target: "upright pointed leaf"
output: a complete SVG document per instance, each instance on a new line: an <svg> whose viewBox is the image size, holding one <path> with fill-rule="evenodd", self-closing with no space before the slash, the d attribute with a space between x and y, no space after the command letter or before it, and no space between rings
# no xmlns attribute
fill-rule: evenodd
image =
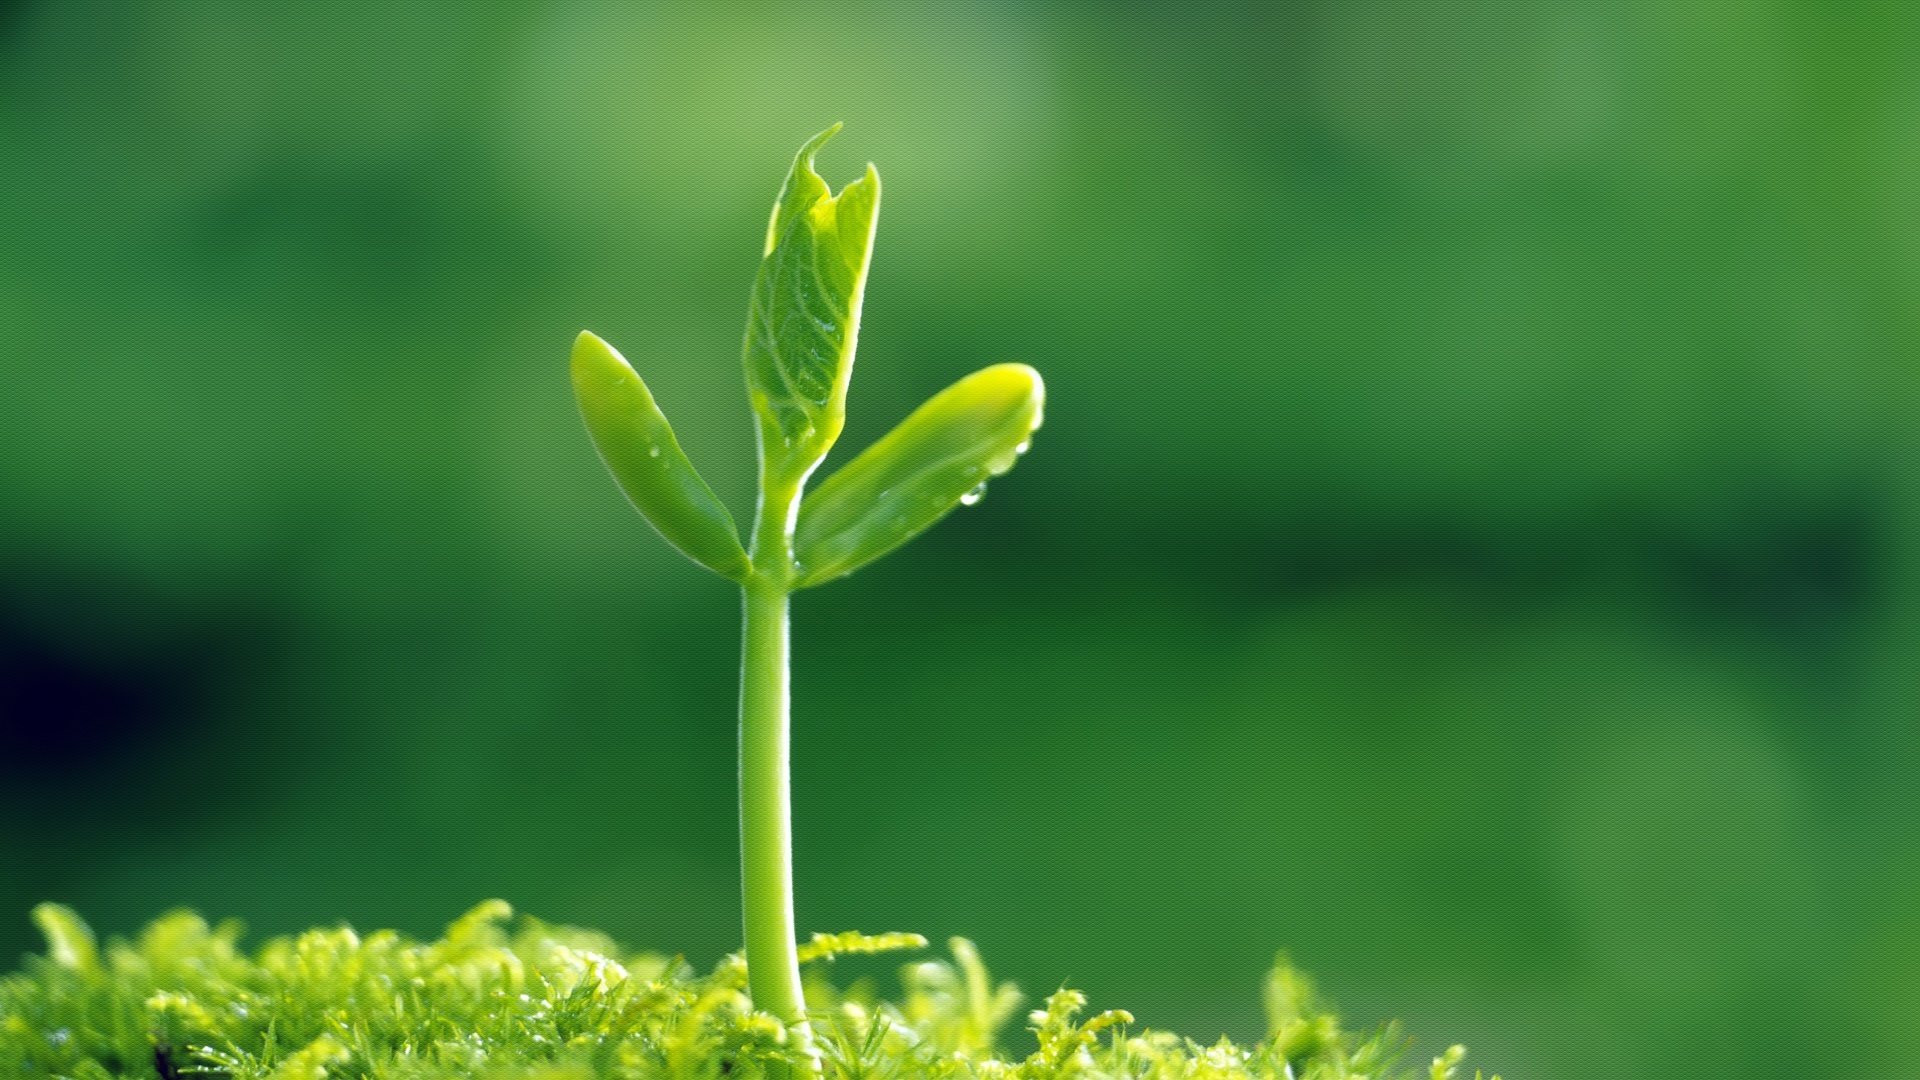
<svg viewBox="0 0 1920 1080"><path fill-rule="evenodd" d="M573 381L581 411L601 457L636 508L662 536L692 560L729 579L739 581L750 571L733 519L683 453L672 430L643 381L618 352L597 336L584 331L577 339L572 356Z"/></svg>
<svg viewBox="0 0 1920 1080"><path fill-rule="evenodd" d="M933 524L981 488L988 478L1008 471L1041 422L1044 391L1039 374L1025 365L1009 364L990 367L965 378L926 402L901 424L805 496L798 515L794 554L801 567L797 584L802 587L839 577L885 554Z"/></svg>
<svg viewBox="0 0 1920 1080"><path fill-rule="evenodd" d="M100 970L99 953L94 933L73 910L63 905L45 902L32 909L31 916L47 941L50 958L60 967L86 974L98 974Z"/></svg>
<svg viewBox="0 0 1920 1080"><path fill-rule="evenodd" d="M810 140L797 155L771 217L765 254L754 285L744 347L744 360L749 396L760 427L763 474L775 485L798 484L823 457L843 428L845 397L855 349L878 206L879 178L870 164L864 176L834 195L812 166L816 151L839 130L838 124Z"/></svg>

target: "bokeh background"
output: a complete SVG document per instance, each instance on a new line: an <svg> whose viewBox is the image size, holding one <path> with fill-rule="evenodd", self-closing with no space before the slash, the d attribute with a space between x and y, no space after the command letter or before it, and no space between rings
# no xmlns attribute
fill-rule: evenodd
<svg viewBox="0 0 1920 1080"><path fill-rule="evenodd" d="M1049 379L1048 423L1020 469L908 550L797 602L797 874L802 929L909 929L978 939L996 970L1041 996L1063 982L1199 1038L1258 1036L1260 975L1284 949L1361 1025L1401 1017L1430 1050L1458 1038L1509 1078L1920 1076L1920 731L1915 730L1920 531L1912 364L1920 321L1920 71L1912 5L1636 0L1139 5L891 4L865 7L13 0L0 21L0 957L35 949L25 909L56 897L114 933L182 904L271 933L336 921L429 933L484 896L709 964L738 943L734 788L736 597L654 538L604 476L573 409L563 365L572 335L592 327L637 362L721 496L746 518L753 466L737 351L767 208L795 146L834 119L849 125L821 160L836 186L877 161L887 191L845 447L863 446L930 393L978 365L1021 359Z"/></svg>

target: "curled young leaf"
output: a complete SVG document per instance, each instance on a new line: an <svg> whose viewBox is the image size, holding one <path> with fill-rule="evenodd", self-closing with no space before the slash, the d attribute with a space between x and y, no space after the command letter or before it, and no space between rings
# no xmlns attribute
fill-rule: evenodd
<svg viewBox="0 0 1920 1080"><path fill-rule="evenodd" d="M799 568L796 587L806 587L839 577L894 549L977 495L988 478L1009 470L1041 422L1044 388L1038 372L1024 365L1005 363L972 374L930 399L897 427L805 496L798 515L794 549Z"/></svg>
<svg viewBox="0 0 1920 1080"><path fill-rule="evenodd" d="M845 397L853 360L878 207L879 178L870 164L864 176L834 195L812 166L816 151L840 129L838 124L810 140L799 152L772 213L764 257L753 288L744 347L744 363L750 400L759 423L764 476L778 486L797 485L826 453L844 426Z"/></svg>
<svg viewBox="0 0 1920 1080"><path fill-rule="evenodd" d="M694 561L731 580L742 581L751 571L731 516L690 463L643 381L618 352L593 333L581 332L571 354L573 383L582 414L600 455L629 499L661 536Z"/></svg>

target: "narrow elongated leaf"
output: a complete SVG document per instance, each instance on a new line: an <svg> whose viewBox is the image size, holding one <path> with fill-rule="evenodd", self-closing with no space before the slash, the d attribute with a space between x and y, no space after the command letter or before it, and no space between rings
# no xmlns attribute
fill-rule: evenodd
<svg viewBox="0 0 1920 1080"><path fill-rule="evenodd" d="M1041 422L1044 392L1039 373L1022 364L992 366L965 378L927 401L901 424L805 496L798 515L794 553L800 568L797 583L802 588L844 575L906 542L955 508L977 497L988 478L1008 471Z"/></svg>
<svg viewBox="0 0 1920 1080"><path fill-rule="evenodd" d="M739 581L750 571L733 519L683 453L672 430L643 381L619 353L597 336L584 331L577 339L572 356L573 381L582 414L602 458L633 504L662 536L692 560L729 579Z"/></svg>
<svg viewBox="0 0 1920 1080"><path fill-rule="evenodd" d="M771 216L765 254L754 285L744 346L744 363L750 399L759 422L764 476L778 486L797 484L824 456L843 428L845 397L854 355L878 206L879 182L873 167L835 196L813 168L814 153L839 130L838 124L810 140L798 153Z"/></svg>

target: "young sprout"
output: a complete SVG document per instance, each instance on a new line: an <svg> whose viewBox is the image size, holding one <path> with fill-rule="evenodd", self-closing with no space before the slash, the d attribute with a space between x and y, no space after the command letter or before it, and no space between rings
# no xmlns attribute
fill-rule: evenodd
<svg viewBox="0 0 1920 1080"><path fill-rule="evenodd" d="M841 433L877 213L880 182L873 168L834 195L812 166L815 153L840 127L835 125L803 145L776 201L751 299L744 350L747 391L757 428L760 468L757 512L749 546L743 548L734 521L686 457L644 382L610 344L582 332L573 350L572 375L584 419L601 456L633 504L664 538L696 563L742 586L744 618L740 744L742 870L749 991L755 1005L789 1025L806 1056L815 1057L800 982L793 911L789 777L789 595L844 575L896 548L959 506L973 503L987 479L1009 470L1040 424L1044 388L1037 371L1017 363L988 367L948 387L809 493L805 484Z"/></svg>

